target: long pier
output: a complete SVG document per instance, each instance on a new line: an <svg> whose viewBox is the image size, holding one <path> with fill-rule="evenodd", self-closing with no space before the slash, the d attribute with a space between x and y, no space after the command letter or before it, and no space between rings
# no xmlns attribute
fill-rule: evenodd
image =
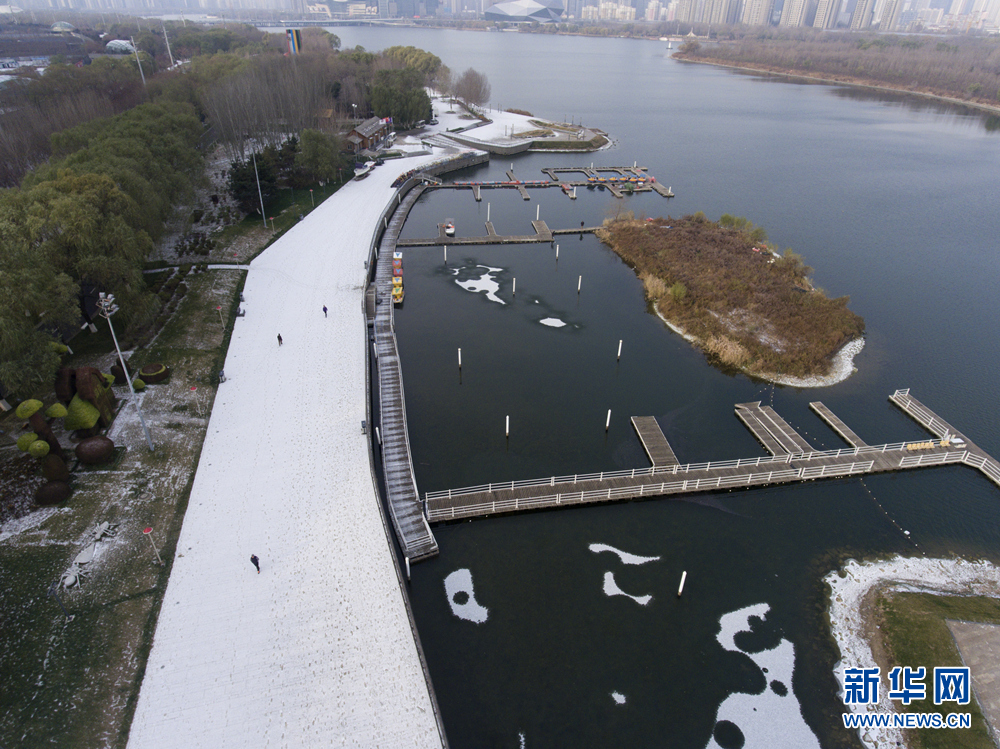
<svg viewBox="0 0 1000 749"><path fill-rule="evenodd" d="M372 306L366 303L366 313L374 307L373 326L379 383L381 452L391 518L404 555L412 562L438 554L438 547L426 519L422 513L413 468L407 428L402 376L393 325L392 282L392 265L390 260L400 231L408 213L425 187L415 187L403 198L392 216L380 241L377 256L385 259L377 263Z"/></svg>
<svg viewBox="0 0 1000 749"><path fill-rule="evenodd" d="M551 243L555 232L549 229L545 221L534 219L531 223L535 233L531 235L501 235L497 234L491 222L484 222L487 232L486 236L464 237L451 237L446 235L443 225L439 226L439 236L434 238L402 239L397 239L395 243L396 247L427 247L447 245L477 245L500 244ZM569 233L583 233L584 229L574 230Z"/></svg>
<svg viewBox="0 0 1000 749"><path fill-rule="evenodd" d="M937 437L931 440L857 446L836 450L816 451L772 409L755 404L738 404L735 413L768 448L770 456L702 463L653 465L647 468L512 481L426 493L424 499L427 516L431 523L540 509L737 488L753 487L960 463L977 469L1000 487L1000 464L905 390L897 390L889 399Z"/></svg>

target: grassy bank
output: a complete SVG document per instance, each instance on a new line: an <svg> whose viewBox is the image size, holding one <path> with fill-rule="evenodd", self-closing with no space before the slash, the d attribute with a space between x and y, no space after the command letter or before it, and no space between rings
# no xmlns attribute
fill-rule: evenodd
<svg viewBox="0 0 1000 749"><path fill-rule="evenodd" d="M913 712L972 713L972 728L960 730L938 729L919 729L911 732L909 737L910 749L991 749L995 746L977 701L973 699L967 706L948 702L935 706L932 699L934 667L960 667L964 665L946 621L953 620L1000 624L1000 600L986 597L966 597L897 592L884 594L877 602L877 614L884 647L884 662L879 663L884 675L895 666L926 667L927 700L912 702L908 708L897 703L900 710Z"/></svg>
<svg viewBox="0 0 1000 749"><path fill-rule="evenodd" d="M807 279L811 271L791 249L778 256L766 242L766 233L743 218L723 216L718 223L709 221L700 213L693 216L639 221L630 216L608 221L596 234L629 264L642 279L647 297L668 320L693 337L698 345L723 366L741 369L752 374L774 373L796 377L827 374L834 353L864 332L864 320L847 309L848 297L830 299Z"/></svg>

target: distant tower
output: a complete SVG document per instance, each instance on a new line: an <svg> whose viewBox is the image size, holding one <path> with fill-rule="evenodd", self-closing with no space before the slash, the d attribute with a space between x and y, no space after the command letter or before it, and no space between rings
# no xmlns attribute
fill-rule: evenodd
<svg viewBox="0 0 1000 749"><path fill-rule="evenodd" d="M874 7L876 0L858 0L853 14L851 18L850 28L852 31L869 29L872 23Z"/></svg>
<svg viewBox="0 0 1000 749"><path fill-rule="evenodd" d="M775 0L746 0L743 13L742 22L747 25L765 26L770 25L770 20L773 10Z"/></svg>
<svg viewBox="0 0 1000 749"><path fill-rule="evenodd" d="M803 25L807 4L806 0L785 0L779 23L779 27L798 27Z"/></svg>
<svg viewBox="0 0 1000 749"><path fill-rule="evenodd" d="M817 7L816 13L812 27L820 29L828 29L835 28L841 5L841 0L819 0Z"/></svg>

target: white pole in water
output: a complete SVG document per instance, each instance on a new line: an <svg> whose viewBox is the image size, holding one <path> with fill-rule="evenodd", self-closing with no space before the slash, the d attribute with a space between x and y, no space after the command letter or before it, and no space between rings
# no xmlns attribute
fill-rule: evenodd
<svg viewBox="0 0 1000 749"><path fill-rule="evenodd" d="M444 258L444 262L447 263L447 246L445 245L443 245Z"/></svg>
<svg viewBox="0 0 1000 749"><path fill-rule="evenodd" d="M556 258L558 261L559 253L559 246L557 243L556 248Z"/></svg>
<svg viewBox="0 0 1000 749"><path fill-rule="evenodd" d="M634 168L638 167L637 166L637 161L634 161L633 169Z"/></svg>
<svg viewBox="0 0 1000 749"><path fill-rule="evenodd" d="M611 412L610 408L607 413L606 424L606 431L610 430L609 429Z"/></svg>
<svg viewBox="0 0 1000 749"><path fill-rule="evenodd" d="M580 293L582 282L582 275L580 275L578 279L578 294Z"/></svg>
<svg viewBox="0 0 1000 749"><path fill-rule="evenodd" d="M514 167L513 163L511 163L510 168L511 172L513 172Z"/></svg>
<svg viewBox="0 0 1000 749"><path fill-rule="evenodd" d="M488 203L487 208L487 222L491 221L490 220L490 203Z"/></svg>
<svg viewBox="0 0 1000 749"><path fill-rule="evenodd" d="M506 437L510 438L509 437L509 415L507 415L506 418L505 427Z"/></svg>
<svg viewBox="0 0 1000 749"><path fill-rule="evenodd" d="M617 360L621 360L620 359L622 348L622 343L623 343L622 339L620 339L619 344L617 356Z"/></svg>
<svg viewBox="0 0 1000 749"><path fill-rule="evenodd" d="M540 219L540 204L536 206L536 221Z"/></svg>
<svg viewBox="0 0 1000 749"><path fill-rule="evenodd" d="M458 364L460 370L462 366L462 361L461 348L458 348Z"/></svg>
<svg viewBox="0 0 1000 749"><path fill-rule="evenodd" d="M405 555L404 560L405 558L405 564L407 580L410 581L410 564L409 557Z"/></svg>
<svg viewBox="0 0 1000 749"><path fill-rule="evenodd" d="M378 443L380 446L382 443L379 427L376 427L375 430Z"/></svg>
<svg viewBox="0 0 1000 749"><path fill-rule="evenodd" d="M512 289L512 295L516 295L516 278L517 277L513 278Z"/></svg>
<svg viewBox="0 0 1000 749"><path fill-rule="evenodd" d="M683 571L678 590L677 595L678 598L681 597L686 580L687 572Z"/></svg>
<svg viewBox="0 0 1000 749"><path fill-rule="evenodd" d="M387 217L384 217L383 219L384 223L384 226L387 230Z"/></svg>

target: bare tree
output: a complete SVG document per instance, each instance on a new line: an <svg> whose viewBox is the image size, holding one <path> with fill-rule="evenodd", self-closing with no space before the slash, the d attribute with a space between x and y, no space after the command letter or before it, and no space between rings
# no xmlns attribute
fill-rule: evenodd
<svg viewBox="0 0 1000 749"><path fill-rule="evenodd" d="M459 76L453 87L454 95L463 101L466 105L475 106L480 106L488 102L491 94L491 87L485 75L473 69L469 68Z"/></svg>

